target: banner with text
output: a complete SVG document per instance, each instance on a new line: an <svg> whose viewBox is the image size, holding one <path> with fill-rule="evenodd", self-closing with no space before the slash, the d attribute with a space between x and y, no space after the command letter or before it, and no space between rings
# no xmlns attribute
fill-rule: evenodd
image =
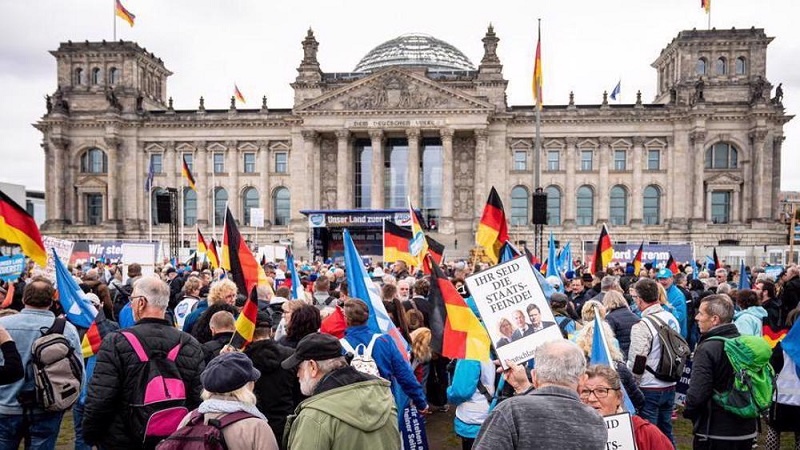
<svg viewBox="0 0 800 450"><path fill-rule="evenodd" d="M608 435L607 443L605 448L609 450L636 450L635 438L632 421L629 413L622 413L603 417L607 427Z"/></svg>
<svg viewBox="0 0 800 450"><path fill-rule="evenodd" d="M32 272L32 276L43 276L55 282L55 266L53 258L52 249L56 251L65 267L69 265L75 243L73 241L60 239L49 236L42 236L43 243L47 253L47 265L44 269L34 265Z"/></svg>
<svg viewBox="0 0 800 450"><path fill-rule="evenodd" d="M5 256L0 256L0 280L7 282L12 282L17 280L22 273L25 267L25 257L22 253L17 255Z"/></svg>
<svg viewBox="0 0 800 450"><path fill-rule="evenodd" d="M671 253L675 260L680 264L689 263L692 259L694 255L693 245L689 243L663 244L650 244L644 243L642 264L651 263L655 262L658 265L665 265ZM639 249L640 243L633 243L621 244L613 243L614 254L612 262L622 265L631 262ZM596 243L585 243L584 253L590 259L594 252Z"/></svg>

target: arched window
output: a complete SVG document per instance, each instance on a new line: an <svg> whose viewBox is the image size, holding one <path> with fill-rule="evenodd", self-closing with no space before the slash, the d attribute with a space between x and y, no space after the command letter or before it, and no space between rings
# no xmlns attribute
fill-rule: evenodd
<svg viewBox="0 0 800 450"><path fill-rule="evenodd" d="M709 149L706 151L705 164L705 168L710 169L735 169L738 165L738 152L735 147L727 143L721 142L715 144Z"/></svg>
<svg viewBox="0 0 800 450"><path fill-rule="evenodd" d="M93 68L91 74L91 83L92 85L96 85L101 84L101 72L100 68Z"/></svg>
<svg viewBox="0 0 800 450"><path fill-rule="evenodd" d="M74 70L74 77L73 84L75 85L79 85L83 84L83 69L79 67Z"/></svg>
<svg viewBox="0 0 800 450"><path fill-rule="evenodd" d="M707 62L705 58L701 58L697 60L696 67L696 73L699 75L704 75L706 74L707 66Z"/></svg>
<svg viewBox="0 0 800 450"><path fill-rule="evenodd" d="M561 192L559 188L555 186L550 186L545 189L547 196L547 225L556 226L561 225L561 216L560 212L561 206Z"/></svg>
<svg viewBox="0 0 800 450"><path fill-rule="evenodd" d="M184 226L192 226L196 224L197 220L197 194L195 190L186 186L184 189L183 202L183 220Z"/></svg>
<svg viewBox="0 0 800 450"><path fill-rule="evenodd" d="M251 226L251 208L259 208L259 195L257 189L250 187L245 189L242 195L242 207L243 211L244 223L247 226Z"/></svg>
<svg viewBox="0 0 800 450"><path fill-rule="evenodd" d="M610 192L610 209L609 213L610 223L613 225L625 225L627 222L627 189L623 186L617 185L612 188Z"/></svg>
<svg viewBox="0 0 800 450"><path fill-rule="evenodd" d="M645 225L656 225L660 224L660 203L661 191L657 186L649 185L644 189L643 208L643 220Z"/></svg>
<svg viewBox="0 0 800 450"><path fill-rule="evenodd" d="M84 153L81 158L81 173L107 173L107 157L104 151L97 148L92 148Z"/></svg>
<svg viewBox="0 0 800 450"><path fill-rule="evenodd" d="M716 74L719 75L723 75L727 74L727 62L726 58L722 57L721 57L717 59L716 64Z"/></svg>
<svg viewBox="0 0 800 450"><path fill-rule="evenodd" d="M746 73L747 68L746 59L743 57L738 57L735 62L735 74L738 75L745 75Z"/></svg>
<svg viewBox="0 0 800 450"><path fill-rule="evenodd" d="M528 207L529 197L527 188L523 186L515 186L511 191L511 220L510 222L512 226L525 226L528 222Z"/></svg>
<svg viewBox="0 0 800 450"><path fill-rule="evenodd" d="M116 85L119 81L119 71L117 68L113 67L109 69L108 76L108 83L111 85Z"/></svg>
<svg viewBox="0 0 800 450"><path fill-rule="evenodd" d="M282 187L275 190L273 195L274 215L274 224L280 226L285 226L289 225L290 215L290 193L288 189L284 187Z"/></svg>
<svg viewBox="0 0 800 450"><path fill-rule="evenodd" d="M217 225L223 225L226 214L226 207L228 200L228 194L226 190L221 187L217 187L214 191L214 197L213 201L214 207L214 223Z"/></svg>
<svg viewBox="0 0 800 450"><path fill-rule="evenodd" d="M365 209L370 208L371 204L372 155L373 153L371 143L368 139L361 139L356 141L355 146L355 207L359 209ZM278 154L276 154L276 172L281 172L278 168L277 158Z"/></svg>
<svg viewBox="0 0 800 450"><path fill-rule="evenodd" d="M576 221L577 225L591 225L594 223L593 210L593 191L591 187L587 186L581 186L577 192L577 208Z"/></svg>

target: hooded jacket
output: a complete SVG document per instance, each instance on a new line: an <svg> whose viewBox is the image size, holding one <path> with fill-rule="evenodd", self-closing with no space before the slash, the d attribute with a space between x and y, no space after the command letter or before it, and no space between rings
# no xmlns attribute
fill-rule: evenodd
<svg viewBox="0 0 800 450"><path fill-rule="evenodd" d="M751 306L744 310L735 313L734 318L734 323L740 335L763 336L763 319L767 317L768 315L767 311L761 306Z"/></svg>
<svg viewBox="0 0 800 450"><path fill-rule="evenodd" d="M385 380L363 374L349 366L332 372L321 380L313 396L302 402L288 421L285 437L287 444L285 448L292 450L314 449L319 450L347 450L358 449L381 450L395 450L401 447L395 402L389 389L390 384Z"/></svg>
<svg viewBox="0 0 800 450"><path fill-rule="evenodd" d="M293 392L299 392L299 383L294 371L284 369L280 367L281 362L293 354L292 349L280 345L269 339L252 342L243 353L253 361L253 366L261 372L261 377L255 383L254 391L257 398L257 407L267 418L269 424L278 440L282 438L287 417L294 411L296 405Z"/></svg>

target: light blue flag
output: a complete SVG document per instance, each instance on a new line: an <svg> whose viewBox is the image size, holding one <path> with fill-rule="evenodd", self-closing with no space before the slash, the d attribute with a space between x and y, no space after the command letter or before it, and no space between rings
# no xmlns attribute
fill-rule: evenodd
<svg viewBox="0 0 800 450"><path fill-rule="evenodd" d="M738 288L740 290L747 289L751 289L751 284L748 276L746 270L744 259L742 259L740 266L740 272Z"/></svg>
<svg viewBox="0 0 800 450"><path fill-rule="evenodd" d="M612 91L610 95L611 100L616 100L621 91L621 80L619 80L617 84Z"/></svg>
<svg viewBox="0 0 800 450"><path fill-rule="evenodd" d="M699 270L695 258L693 257L691 261L691 266L693 270L692 279L698 279L699 275Z"/></svg>
<svg viewBox="0 0 800 450"><path fill-rule="evenodd" d="M710 256L707 255L706 257L706 261L705 266L710 269L711 266L714 266L714 259ZM715 268L716 270L716 267Z"/></svg>
<svg viewBox="0 0 800 450"><path fill-rule="evenodd" d="M287 262L287 267L290 273L291 285L291 292L292 300L301 299L302 291L302 284L299 276L296 269L294 261L293 254L291 247L286 247Z"/></svg>
<svg viewBox="0 0 800 450"><path fill-rule="evenodd" d="M610 352L607 346L604 331L599 318L598 310L595 308L595 313L593 339L589 361L589 364L607 365L616 371L616 364L611 360ZM621 385L624 407L629 413L634 413L635 409L625 389L624 385Z"/></svg>
<svg viewBox="0 0 800 450"><path fill-rule="evenodd" d="M559 270L562 274L572 270L572 262L571 243L567 242L560 253L559 258Z"/></svg>
<svg viewBox="0 0 800 450"><path fill-rule="evenodd" d="M67 269L63 264L54 249L52 249L54 257L53 259L56 271L56 281L59 300L66 315L67 320L76 326L88 329L92 324L97 313L96 309L69 273Z"/></svg>
<svg viewBox="0 0 800 450"><path fill-rule="evenodd" d="M552 231L550 234L549 239L548 260L546 276L557 276L560 280L559 268L558 270L559 262L559 258L557 257L554 240Z"/></svg>

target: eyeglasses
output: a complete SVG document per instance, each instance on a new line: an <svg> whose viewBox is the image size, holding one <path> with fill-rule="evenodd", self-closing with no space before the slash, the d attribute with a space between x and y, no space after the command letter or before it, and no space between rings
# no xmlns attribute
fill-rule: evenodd
<svg viewBox="0 0 800 450"><path fill-rule="evenodd" d="M602 399L607 397L610 391L615 390L613 391L620 390L620 388L615 388L600 387L593 389L584 389L579 392L581 398L588 399L592 393L598 399Z"/></svg>
<svg viewBox="0 0 800 450"><path fill-rule="evenodd" d="M132 296L130 299L130 303L132 303L136 300L140 299L144 299L145 303L147 300L146 296L142 295L138 295L140 296Z"/></svg>

